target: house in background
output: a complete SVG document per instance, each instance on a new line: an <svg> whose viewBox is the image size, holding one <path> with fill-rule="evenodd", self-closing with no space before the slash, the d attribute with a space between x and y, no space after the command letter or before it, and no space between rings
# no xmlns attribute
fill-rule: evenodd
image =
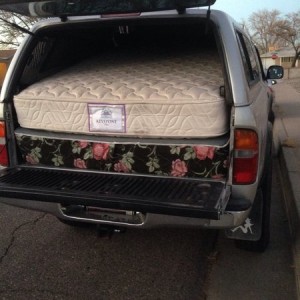
<svg viewBox="0 0 300 300"><path fill-rule="evenodd" d="M16 51L17 50L0 50L0 87L2 86L5 75L9 65Z"/></svg>
<svg viewBox="0 0 300 300"><path fill-rule="evenodd" d="M286 69L291 68L292 62L295 55L295 50L291 47L285 47L283 48L277 49L261 55L259 56L261 57L264 69L268 69L269 66L274 65L279 65L285 68ZM296 62L296 67L300 68L300 61L299 58Z"/></svg>

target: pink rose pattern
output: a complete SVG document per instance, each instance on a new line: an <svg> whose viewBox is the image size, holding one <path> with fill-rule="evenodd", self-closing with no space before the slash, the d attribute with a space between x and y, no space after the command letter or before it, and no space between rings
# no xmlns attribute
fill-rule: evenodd
<svg viewBox="0 0 300 300"><path fill-rule="evenodd" d="M84 141L78 141L60 140L45 138L34 138L24 135L16 137L18 145L25 163L33 165L39 164L44 165L68 168L75 168L114 172L157 175L162 176L187 177L194 177L209 178L218 180L226 177L230 162L228 158L229 152L229 146L222 148L218 148L210 146L192 145L194 146L171 145L162 145L114 144ZM55 165L55 157L59 157L60 161L59 166Z"/></svg>
<svg viewBox="0 0 300 300"><path fill-rule="evenodd" d="M28 162L30 164L34 165L39 163L39 159L36 157L30 154L26 155L26 162Z"/></svg>
<svg viewBox="0 0 300 300"><path fill-rule="evenodd" d="M79 141L79 146L81 149L85 149L89 144L88 142L84 141Z"/></svg>
<svg viewBox="0 0 300 300"><path fill-rule="evenodd" d="M127 173L130 172L129 168L121 161L120 161L115 164L114 165L114 171L119 172Z"/></svg>
<svg viewBox="0 0 300 300"><path fill-rule="evenodd" d="M99 160L106 160L108 155L110 146L109 144L99 143L93 143L92 148L93 155L94 159Z"/></svg>
<svg viewBox="0 0 300 300"><path fill-rule="evenodd" d="M74 160L74 166L77 168L85 169L87 168L84 160L83 160L79 158L75 159Z"/></svg>
<svg viewBox="0 0 300 300"><path fill-rule="evenodd" d="M204 159L208 158L212 160L214 157L214 153L216 148L215 147L203 146L194 146L194 150L196 154L196 157L200 160L206 160Z"/></svg>
<svg viewBox="0 0 300 300"><path fill-rule="evenodd" d="M176 159L178 160L172 161L172 169L171 174L172 176L181 177L185 176L188 170L187 169L186 164L185 162L180 160L181 159Z"/></svg>

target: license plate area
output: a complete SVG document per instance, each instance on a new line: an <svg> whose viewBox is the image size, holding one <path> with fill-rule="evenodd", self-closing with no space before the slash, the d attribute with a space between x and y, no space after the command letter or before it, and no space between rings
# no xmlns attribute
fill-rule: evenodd
<svg viewBox="0 0 300 300"><path fill-rule="evenodd" d="M113 223L131 225L143 225L145 220L145 215L140 212L124 210L120 210L104 208L93 206L74 205L64 206L61 205L60 208L61 211L64 216L77 220L87 221L91 222L92 221L96 222L101 221L101 223Z"/></svg>

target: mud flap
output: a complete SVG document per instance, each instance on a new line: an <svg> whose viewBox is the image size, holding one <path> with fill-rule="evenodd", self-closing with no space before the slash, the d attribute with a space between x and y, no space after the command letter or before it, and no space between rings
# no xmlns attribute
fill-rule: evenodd
<svg viewBox="0 0 300 300"><path fill-rule="evenodd" d="M225 234L228 238L232 239L243 240L256 241L260 239L262 232L262 226L263 198L262 191L259 189L257 192L257 194L250 213L248 217L243 224L237 227L225 230Z"/></svg>

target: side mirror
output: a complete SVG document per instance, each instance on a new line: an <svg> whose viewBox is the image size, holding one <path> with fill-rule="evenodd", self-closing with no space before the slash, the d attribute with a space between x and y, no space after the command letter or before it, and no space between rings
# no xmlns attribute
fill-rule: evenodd
<svg viewBox="0 0 300 300"><path fill-rule="evenodd" d="M272 66L270 66L267 71L267 79L271 79L272 80L272 84L274 84L273 81L274 79L276 82L276 79L282 79L284 75L284 70L282 66L274 65Z"/></svg>
<svg viewBox="0 0 300 300"><path fill-rule="evenodd" d="M277 81L273 79L272 81L271 79L271 84L273 85L277 84Z"/></svg>

